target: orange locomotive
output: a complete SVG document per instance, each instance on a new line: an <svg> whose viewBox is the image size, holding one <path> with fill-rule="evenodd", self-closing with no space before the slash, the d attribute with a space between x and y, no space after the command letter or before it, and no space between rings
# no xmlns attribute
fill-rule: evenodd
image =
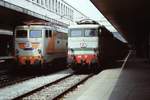
<svg viewBox="0 0 150 100"><path fill-rule="evenodd" d="M17 26L15 30L15 55L17 59L18 64L21 65L43 65L51 62L57 59L64 59L66 58L67 42L67 29L63 28L61 28L57 29L50 26L42 25L24 25L22 26Z"/></svg>

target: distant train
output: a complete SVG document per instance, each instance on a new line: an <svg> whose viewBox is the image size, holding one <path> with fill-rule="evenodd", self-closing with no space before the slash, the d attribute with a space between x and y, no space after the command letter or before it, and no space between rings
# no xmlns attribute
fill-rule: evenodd
<svg viewBox="0 0 150 100"><path fill-rule="evenodd" d="M15 59L14 54L14 41L13 32L8 30L1 30L0 28L0 64L1 68L7 68L7 66L14 64L14 57Z"/></svg>
<svg viewBox="0 0 150 100"><path fill-rule="evenodd" d="M113 37L112 33L107 30L104 26L102 26L96 22L91 20L81 20L77 25L73 25L69 27L68 42L68 54L67 61L71 68L74 70L78 71L82 69L97 70L101 69L102 65L104 67L107 63L111 62L115 59L125 54L125 52L122 53L121 49L122 50L126 50L127 44L122 42L117 39Z"/></svg>
<svg viewBox="0 0 150 100"><path fill-rule="evenodd" d="M40 65L42 66L54 61L54 60L61 59L66 59L67 45L67 32L69 32L65 29L61 29L61 28L56 29L56 27L53 27L45 25L23 25L21 26L17 26L15 29L15 54L17 62L19 66L24 65Z"/></svg>
<svg viewBox="0 0 150 100"><path fill-rule="evenodd" d="M13 57L14 53L14 49L13 46L14 48L13 36L13 32L12 31L4 30L0 30L0 57Z"/></svg>

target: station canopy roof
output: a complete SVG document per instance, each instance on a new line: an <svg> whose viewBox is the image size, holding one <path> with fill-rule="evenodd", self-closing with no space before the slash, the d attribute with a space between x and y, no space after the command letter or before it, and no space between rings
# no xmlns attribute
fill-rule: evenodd
<svg viewBox="0 0 150 100"><path fill-rule="evenodd" d="M93 3L98 9L108 20L109 21L114 25L116 29L122 33L123 33L123 37L130 43L135 43L136 41L140 41L144 40L146 34L150 33L149 29L150 19L150 1L148 0L91 0Z"/></svg>

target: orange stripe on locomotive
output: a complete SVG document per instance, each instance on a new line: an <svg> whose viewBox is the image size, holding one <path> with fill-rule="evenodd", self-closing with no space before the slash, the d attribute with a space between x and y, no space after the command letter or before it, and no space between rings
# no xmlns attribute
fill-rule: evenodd
<svg viewBox="0 0 150 100"><path fill-rule="evenodd" d="M19 56L18 59L21 64L26 64L26 61L30 61L30 64L34 64L36 60L41 61L42 61L42 57L40 56Z"/></svg>
<svg viewBox="0 0 150 100"><path fill-rule="evenodd" d="M33 42L32 43L31 42L32 48L37 49L39 47L39 43L35 43ZM25 47L25 43L18 43L20 49L24 49Z"/></svg>

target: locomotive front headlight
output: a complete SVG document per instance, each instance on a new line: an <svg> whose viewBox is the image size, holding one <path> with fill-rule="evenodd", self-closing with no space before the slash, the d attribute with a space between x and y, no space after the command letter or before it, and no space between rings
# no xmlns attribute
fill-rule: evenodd
<svg viewBox="0 0 150 100"><path fill-rule="evenodd" d="M82 56L80 55L78 55L77 58L82 58Z"/></svg>
<svg viewBox="0 0 150 100"><path fill-rule="evenodd" d="M68 55L71 55L71 51L69 49L68 51Z"/></svg>
<svg viewBox="0 0 150 100"><path fill-rule="evenodd" d="M73 53L73 49L68 49L68 55L74 54Z"/></svg>
<svg viewBox="0 0 150 100"><path fill-rule="evenodd" d="M85 55L84 54L84 58L87 58L89 56Z"/></svg>

